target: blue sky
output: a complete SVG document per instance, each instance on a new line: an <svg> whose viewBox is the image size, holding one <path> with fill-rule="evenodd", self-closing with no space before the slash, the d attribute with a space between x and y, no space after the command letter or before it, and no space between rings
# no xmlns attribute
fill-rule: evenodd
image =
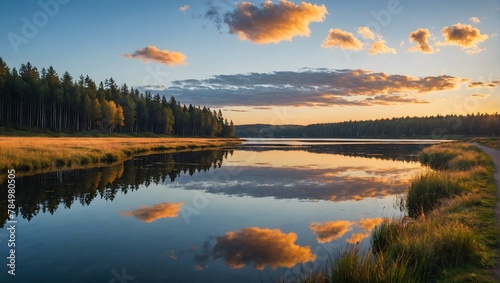
<svg viewBox="0 0 500 283"><path fill-rule="evenodd" d="M149 85L158 85L153 91L169 96L174 94L181 102L207 105L213 108L220 108L238 124L253 123L299 124L392 117L409 115L464 114L468 112L496 112L500 106L500 96L496 81L500 79L499 53L500 1L412 1L408 0L370 1L274 1L268 10L261 5L262 1L253 1L252 23L266 28L257 32L261 38L270 38L269 31L274 27L283 30L276 17L266 18L266 12L280 12L288 22L287 12L309 3L314 11L327 10L322 19L306 22L305 27L310 30L309 36L294 35L294 31L284 31L292 34L290 41L282 38L272 39L278 43L260 42L239 37L237 33L228 32L237 25L223 20L227 14L243 18L243 2L219 1L99 1L56 0L24 1L6 0L0 3L0 55L10 67L18 67L27 61L40 68L52 65L60 74L68 70L75 78L84 73L99 82L112 76L117 83L147 89ZM149 47L153 46L159 50L181 53L186 57L182 64L148 61L142 56L125 56ZM417 43L409 41L409 34L419 29L427 29L429 34L428 42L433 48L433 54L407 51ZM472 39L472 48L463 41L450 39L447 44L442 30L447 27L456 32L478 32L478 39ZM335 36L339 31L350 33L363 45L362 50L343 49ZM429 91L423 77L439 78L443 74L454 78L442 82L452 85ZM381 38L392 52L373 55L368 53L371 43ZM338 80L351 80L357 73L352 70L363 70L365 78L360 85L351 86ZM219 31L216 23L205 16L208 10L215 7L222 22ZM359 27L368 27L375 35L375 40L363 38L357 31ZM336 30L330 48L321 47L331 29ZM312 76L324 76L324 80L313 78L301 85L301 78L308 74ZM252 29L246 21L240 32L249 37ZM483 87L468 87L472 81L484 82ZM208 80L221 75L227 75L215 84ZM401 88L400 84L420 84L416 87ZM367 92L373 78L378 86ZM278 79L282 87L269 87ZM403 82L397 76L408 76L412 78ZM379 79L387 80L388 86L380 85ZM309 18L308 12L301 12L300 17ZM179 8L186 5L190 6L182 12ZM25 27L32 24L37 31ZM284 3L293 8L284 10ZM371 76L382 72L385 76ZM344 70L341 77L337 70ZM255 80L261 78L260 86Z"/></svg>

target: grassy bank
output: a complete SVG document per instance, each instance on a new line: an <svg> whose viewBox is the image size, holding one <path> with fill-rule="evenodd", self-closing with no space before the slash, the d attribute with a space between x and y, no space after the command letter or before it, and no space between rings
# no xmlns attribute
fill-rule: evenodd
<svg viewBox="0 0 500 283"><path fill-rule="evenodd" d="M500 149L500 138L475 138L470 141L472 142L478 143L480 144L491 148Z"/></svg>
<svg viewBox="0 0 500 283"><path fill-rule="evenodd" d="M79 168L119 162L137 155L165 152L234 146L240 143L240 139L206 138L118 138L92 138L88 137L72 138L29 137L0 137L0 178L7 169L14 169L19 172L43 172L68 168Z"/></svg>
<svg viewBox="0 0 500 283"><path fill-rule="evenodd" d="M452 142L437 145L424 149L419 156L420 161L435 169L413 179L408 192L401 204L409 216L401 219L387 220L377 227L372 233L371 250L361 253L356 246L348 247L342 252L323 270L301 275L296 278L295 282L497 282L493 273L499 241L494 208L497 202L495 181L493 177L494 166L490 158L476 147L465 143Z"/></svg>

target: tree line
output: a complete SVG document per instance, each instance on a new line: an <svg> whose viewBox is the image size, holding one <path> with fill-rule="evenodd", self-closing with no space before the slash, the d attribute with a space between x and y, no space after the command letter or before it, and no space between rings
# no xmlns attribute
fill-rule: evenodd
<svg viewBox="0 0 500 283"><path fill-rule="evenodd" d="M183 136L234 137L234 126L232 121L228 122L223 116L221 111L210 110L210 108L190 105L182 105L173 96L168 100L158 94L154 95L147 91L143 93L125 84L118 86L112 77L98 84L88 76L81 75L76 81L67 71L60 77L52 66L40 71L29 63L22 64L18 70L14 68L10 69L0 56L0 127L27 130L35 129L76 132L87 131L94 131L128 133L152 132L157 134Z"/></svg>
<svg viewBox="0 0 500 283"><path fill-rule="evenodd" d="M496 136L500 135L500 114L496 113L492 114L477 113L477 114L415 117L402 117L396 118L359 121L350 121L335 123L317 124L313 124L305 126L293 125L278 126L266 125L244 125L236 127L236 135L239 137L307 137L358 138L370 137L375 138L422 137L438 138L453 135L478 136Z"/></svg>

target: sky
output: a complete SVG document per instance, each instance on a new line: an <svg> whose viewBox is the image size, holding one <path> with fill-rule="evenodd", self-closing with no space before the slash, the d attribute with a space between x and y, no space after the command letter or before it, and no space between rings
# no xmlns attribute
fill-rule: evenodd
<svg viewBox="0 0 500 283"><path fill-rule="evenodd" d="M468 1L458 0L450 1L382 0L384 1L286 0L237 2L228 0L198 1L141 1L119 0L98 1L50 0L29 1L3 0L0 4L0 56L12 68L28 62L39 68L53 66L61 76L66 70L75 78L86 74L98 82L111 77L120 85L124 84L170 97L174 97L183 104L193 104L219 109L237 125L254 123L275 124L307 124L398 117L497 112L500 107L500 54L499 50L500 0Z"/></svg>

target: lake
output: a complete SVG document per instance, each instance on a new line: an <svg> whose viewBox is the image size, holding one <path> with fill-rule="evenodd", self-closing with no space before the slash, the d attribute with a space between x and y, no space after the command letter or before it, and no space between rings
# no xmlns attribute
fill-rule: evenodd
<svg viewBox="0 0 500 283"><path fill-rule="evenodd" d="M369 234L383 218L401 217L404 213L398 207L398 199L407 189L409 179L425 170L417 161L416 154L426 146L440 142L433 140L255 139L249 139L237 148L164 154L137 157L118 165L88 169L62 171L16 178L16 234L16 276L7 275L9 226L7 211L7 183L2 183L0 223L1 282L271 282L288 277L302 269L323 267L327 259L348 245L359 245L364 249L370 247Z"/></svg>

